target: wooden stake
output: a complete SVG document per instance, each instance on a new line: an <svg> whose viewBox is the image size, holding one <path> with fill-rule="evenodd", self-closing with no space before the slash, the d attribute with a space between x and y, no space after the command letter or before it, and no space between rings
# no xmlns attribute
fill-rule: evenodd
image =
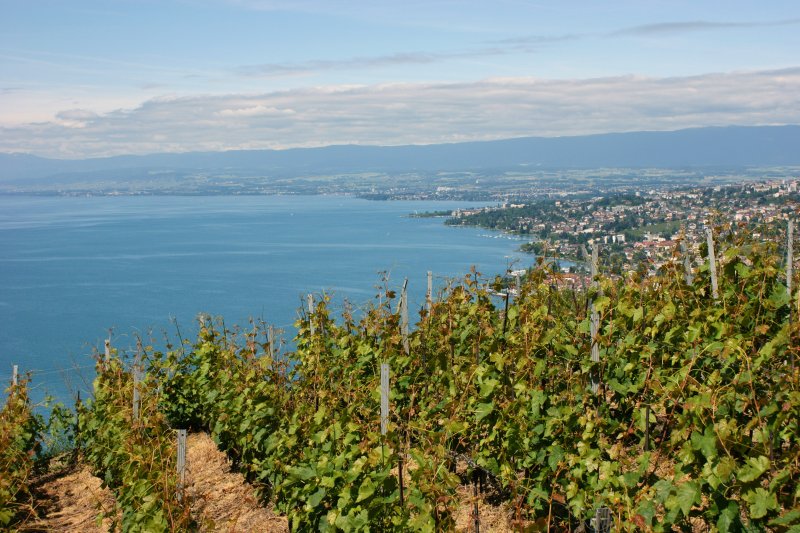
<svg viewBox="0 0 800 533"><path fill-rule="evenodd" d="M184 488L185 488L186 474L186 447L187 429L177 429L177 473L178 477L177 490L177 497L178 501L182 500Z"/></svg>
<svg viewBox="0 0 800 533"><path fill-rule="evenodd" d="M268 346L269 354L270 358L274 357L275 352L274 351L274 330L272 325L271 324L268 328Z"/></svg>
<svg viewBox="0 0 800 533"><path fill-rule="evenodd" d="M793 271L793 237L794 225L793 220L789 220L787 231L787 245L786 268L786 284L790 302L790 308L791 306L792 283Z"/></svg>
<svg viewBox="0 0 800 533"><path fill-rule="evenodd" d="M409 332L408 301L407 291L408 279L405 279L402 289L401 296L401 332L403 340L403 347L406 355L410 355Z"/></svg>
<svg viewBox="0 0 800 533"><path fill-rule="evenodd" d="M137 350L135 360L134 359L134 364L136 367L140 367L143 355L143 348L141 340L141 338L137 336Z"/></svg>
<svg viewBox="0 0 800 533"><path fill-rule="evenodd" d="M793 310L792 293L793 263L793 239L794 224L792 219L788 220L787 237L787 247L786 270L786 281L787 291L789 298L789 325L793 323L794 314ZM795 366L794 351L790 349L790 367L793 374Z"/></svg>
<svg viewBox="0 0 800 533"><path fill-rule="evenodd" d="M477 470L473 470L473 511L474 529L475 533L480 533L480 519L479 510L478 495L478 474Z"/></svg>
<svg viewBox="0 0 800 533"><path fill-rule="evenodd" d="M505 302L504 303L504 310L503 321L502 332L503 342L505 345L505 336L507 329L507 321L509 301L510 297L510 293L506 292L504 295Z"/></svg>
<svg viewBox="0 0 800 533"><path fill-rule="evenodd" d="M12 370L12 385L17 387L18 383L18 365L13 365Z"/></svg>
<svg viewBox="0 0 800 533"><path fill-rule="evenodd" d="M591 305L590 324L591 348L591 362L600 362L599 349L599 345L597 341L597 337L599 330L599 314L596 309L593 301ZM597 246L593 244L591 255L591 281L592 287L596 287L597 283L596 279L598 267L598 251ZM592 374L592 380L591 387L594 394L598 394L600 382L599 377L596 372Z"/></svg>
<svg viewBox="0 0 800 533"><path fill-rule="evenodd" d="M380 421L381 435L386 435L388 430L389 406L389 385L390 371L388 363L382 363L380 369L380 394L381 392L380 405Z"/></svg>
<svg viewBox="0 0 800 533"><path fill-rule="evenodd" d="M712 296L715 301L718 301L719 297L718 292L718 286L716 264L713 236L711 228L706 228L707 244L712 287Z"/></svg>
<svg viewBox="0 0 800 533"><path fill-rule="evenodd" d="M133 388L132 411L132 421L138 421L141 401L140 388L140 384L143 379L143 374L141 369L136 366L133 370Z"/></svg>
<svg viewBox="0 0 800 533"><path fill-rule="evenodd" d="M80 423L81 403L81 393L79 389L77 392L75 406L75 422L73 428L74 441L75 445L72 454L73 461L79 456L81 447Z"/></svg>
<svg viewBox="0 0 800 533"><path fill-rule="evenodd" d="M584 260L588 259L589 258L589 254L586 249L585 245L581 244L581 255ZM582 289L584 291L586 290L585 277L581 275L581 279ZM590 267L591 269L591 264Z"/></svg>
<svg viewBox="0 0 800 533"><path fill-rule="evenodd" d="M313 338L315 331L313 320L314 306L314 299L313 294L308 294L307 299L309 318L310 333Z"/></svg>
<svg viewBox="0 0 800 533"><path fill-rule="evenodd" d="M110 359L111 353L111 343L110 338L109 338L105 340L105 351L104 353L105 357L105 361L109 361Z"/></svg>
<svg viewBox="0 0 800 533"><path fill-rule="evenodd" d="M427 289L426 298L427 310L429 314L432 309L432 271L427 271Z"/></svg>
<svg viewBox="0 0 800 533"><path fill-rule="evenodd" d="M404 490L403 467L403 458L401 454L398 454L398 467L399 489L399 493L400 503L401 507L404 507Z"/></svg>
<svg viewBox="0 0 800 533"><path fill-rule="evenodd" d="M685 240L681 240L681 249L684 259L684 275L685 283L690 286L693 284L693 274L687 246Z"/></svg>

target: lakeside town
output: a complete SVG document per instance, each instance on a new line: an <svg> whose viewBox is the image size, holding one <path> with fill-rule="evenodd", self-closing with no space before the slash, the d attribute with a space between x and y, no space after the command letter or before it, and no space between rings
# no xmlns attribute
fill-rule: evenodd
<svg viewBox="0 0 800 533"><path fill-rule="evenodd" d="M445 222L449 225L466 225L483 227L530 237L530 242L522 245L522 250L544 257L564 260L563 272L574 274L574 282L579 282L587 250L596 244L600 249L604 272L611 275L658 270L671 257L678 246L682 246L695 258L700 257L700 247L706 241L705 228L724 222L735 222L749 228L757 238L761 233L785 231L786 221L800 211L799 178L677 189L659 189L630 193L614 193L586 198L549 198L530 203L505 203L497 206L453 211Z"/></svg>

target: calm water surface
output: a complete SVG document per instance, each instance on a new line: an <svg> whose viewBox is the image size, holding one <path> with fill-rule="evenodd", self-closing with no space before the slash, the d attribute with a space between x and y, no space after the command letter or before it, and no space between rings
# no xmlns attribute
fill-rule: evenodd
<svg viewBox="0 0 800 533"><path fill-rule="evenodd" d="M443 286L445 277L462 276L474 265L486 275L504 272L510 261L519 260L516 266L527 266L532 259L516 252L519 242L478 229L445 227L441 219L407 218L409 212L458 208L469 204L446 202L372 202L346 197L213 197L108 197L88 198L0 197L0 379L7 384L14 363L23 371L33 371L37 391L47 391L64 398L68 387L86 389L78 372L60 370L85 366L82 377L91 379L92 354L113 327L113 345L126 350L135 345L135 333L163 339L164 332L174 333L173 317L187 336L192 334L198 312L224 316L227 324L246 324L250 317L263 318L266 322L286 327L294 321L304 293L328 291L340 305L345 297L357 306L373 299L383 271L390 272L390 283L399 287L408 276L411 306L424 304L427 269L435 272L435 285ZM285 336L290 339L293 333L288 327Z"/></svg>

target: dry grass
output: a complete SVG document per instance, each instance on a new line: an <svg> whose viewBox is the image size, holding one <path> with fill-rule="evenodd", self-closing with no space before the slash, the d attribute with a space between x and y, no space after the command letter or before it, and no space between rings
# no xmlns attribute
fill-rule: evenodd
<svg viewBox="0 0 800 533"><path fill-rule="evenodd" d="M289 532L286 518L278 515L270 508L262 506L253 493L253 489L239 473L231 472L230 463L207 434L191 434L187 440L187 495L191 503L191 509L201 531L240 532ZM68 532L95 533L111 531L114 526L114 517L119 525L120 517L112 491L103 487L100 479L92 475L88 466L65 466L43 476L34 483L33 490L36 497L36 513L38 517L21 524L19 530L27 532Z"/></svg>
<svg viewBox="0 0 800 533"><path fill-rule="evenodd" d="M456 474L462 479L462 483L457 489L458 506L454 516L455 522L455 531L464 533L475 531L475 501L478 505L478 519L481 533L500 533L512 531L511 519L513 514L505 503L494 505L486 501L487 494L479 494L475 497L475 486L469 480L470 467L463 458L459 458L456 463Z"/></svg>
<svg viewBox="0 0 800 533"><path fill-rule="evenodd" d="M26 522L20 526L20 531L76 532L97 533L110 531L114 523L114 516L119 521L119 512L116 506L114 497L109 488L103 488L100 479L92 475L88 467L83 465L65 467L55 472L44 475L33 484L33 491L36 496L36 510L39 518Z"/></svg>
<svg viewBox="0 0 800 533"><path fill-rule="evenodd" d="M479 495L477 499L478 505L478 514L481 532L494 533L512 532L511 519L511 511L504 505L495 506L488 503ZM460 532L470 532L475 530L474 514L474 503L476 499L473 495L473 488L469 485L461 485L457 490L459 505L455 515L455 531Z"/></svg>
<svg viewBox="0 0 800 533"><path fill-rule="evenodd" d="M200 531L241 532L289 532L287 518L278 514L269 506L265 506L255 497L253 489L239 473L231 471L230 463L224 453L220 452L211 438L206 433L190 434L187 439L187 496ZM108 532L120 518L112 492L102 486L100 479L92 475L87 465L62 468L39 479L33 487L37 498L37 512L40 517L22 524L19 531L77 532ZM459 504L455 516L455 532L474 532L474 504L477 499L481 532L486 533L512 532L512 510L504 503L494 505L485 500L486 494L473 497L473 484L465 482L457 490ZM466 465L460 460L456 469L462 477L466 475ZM417 466L409 460L405 468L412 470Z"/></svg>
<svg viewBox="0 0 800 533"><path fill-rule="evenodd" d="M202 531L248 532L252 531L267 532L289 532L288 523L286 517L278 515L271 508L262 506L253 493L253 489L239 473L231 472L230 465L225 455L219 451L211 438L205 432L187 436L187 493L192 502L192 511Z"/></svg>

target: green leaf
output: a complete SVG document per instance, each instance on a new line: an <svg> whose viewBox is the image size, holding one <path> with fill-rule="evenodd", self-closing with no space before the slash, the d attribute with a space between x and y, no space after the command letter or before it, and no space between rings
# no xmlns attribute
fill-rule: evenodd
<svg viewBox="0 0 800 533"><path fill-rule="evenodd" d="M656 482L653 486L656 492L655 496L658 503L664 503L670 495L674 489L673 484L667 479L663 479Z"/></svg>
<svg viewBox="0 0 800 533"><path fill-rule="evenodd" d="M374 494L376 487L370 478L363 479L364 480L359 488L358 496L356 501L360 502L368 498Z"/></svg>
<svg viewBox="0 0 800 533"><path fill-rule="evenodd" d="M651 525L656 512L653 502L648 500L641 503L637 510L639 515L641 515L645 520L645 525L649 526Z"/></svg>
<svg viewBox="0 0 800 533"><path fill-rule="evenodd" d="M695 504L700 502L700 489L695 482L687 482L678 486L676 492L676 498L682 512L685 516L689 516L691 509Z"/></svg>
<svg viewBox="0 0 800 533"><path fill-rule="evenodd" d="M732 526L736 525L739 520L739 505L735 502L729 502L726 508L720 512L717 522L717 527L721 533L727 533L732 531L736 531L736 529L732 529Z"/></svg>
<svg viewBox="0 0 800 533"><path fill-rule="evenodd" d="M485 398L489 397L499 383L499 381L491 378L484 381L481 386L480 390L480 394L481 398Z"/></svg>
<svg viewBox="0 0 800 533"><path fill-rule="evenodd" d="M326 490L323 488L319 488L316 492L311 495L307 500L307 504L313 509L318 507L324 498L326 494Z"/></svg>
<svg viewBox="0 0 800 533"><path fill-rule="evenodd" d="M595 310L599 313L601 313L609 306L611 299L607 296L599 296L593 302Z"/></svg>
<svg viewBox="0 0 800 533"><path fill-rule="evenodd" d="M487 403L481 403L477 404L475 412L476 421L480 421L487 416L493 411L494 407L494 402L489 402Z"/></svg>
<svg viewBox="0 0 800 533"><path fill-rule="evenodd" d="M727 482L736 468L736 463L734 459L730 457L724 457L719 460L719 462L714 466L713 471L720 481L721 482Z"/></svg>
<svg viewBox="0 0 800 533"><path fill-rule="evenodd" d="M564 457L564 452L562 448L558 445L554 445L549 448L548 459L548 465L551 470L556 471L559 463Z"/></svg>
<svg viewBox="0 0 800 533"><path fill-rule="evenodd" d="M768 458L764 456L759 456L756 458L752 457L748 458L747 463L740 468L737 473L737 479L742 482L747 483L755 480L761 476L765 472L769 469L770 463Z"/></svg>
<svg viewBox="0 0 800 533"><path fill-rule="evenodd" d="M307 466L297 466L295 467L289 467L288 471L290 475L304 481L314 478L316 474L314 468Z"/></svg>
<svg viewBox="0 0 800 533"><path fill-rule="evenodd" d="M691 440L692 448L695 450L701 451L707 459L712 459L717 456L717 439L713 430L710 426L706 426L703 435L696 431L692 431Z"/></svg>
<svg viewBox="0 0 800 533"><path fill-rule="evenodd" d="M765 517L770 510L778 510L778 504L776 494L770 492L760 487L753 491L749 491L742 496L742 499L749 503L750 518L757 519Z"/></svg>
<svg viewBox="0 0 800 533"><path fill-rule="evenodd" d="M769 522L770 525L779 525L783 526L795 524L800 525L800 509L796 509L785 513L779 517L774 519Z"/></svg>

